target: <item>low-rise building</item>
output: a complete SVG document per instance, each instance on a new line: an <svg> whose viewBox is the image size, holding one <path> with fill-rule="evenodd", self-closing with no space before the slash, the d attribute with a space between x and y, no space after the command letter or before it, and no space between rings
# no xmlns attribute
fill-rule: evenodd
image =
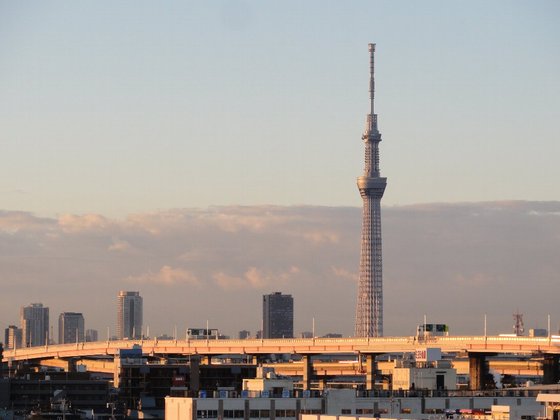
<svg viewBox="0 0 560 420"><path fill-rule="evenodd" d="M457 386L457 375L456 370L450 367L449 362L444 363L438 363L431 367L418 367L414 366L404 367L394 367L392 374L392 385L394 390L411 390L418 389L441 390L454 390Z"/></svg>
<svg viewBox="0 0 560 420"><path fill-rule="evenodd" d="M499 406L500 418L506 419L505 415L509 414L511 419L531 419L541 415L543 408L534 395L525 392L513 393L503 393L499 392L476 395L467 391L441 391L437 394L430 395L421 393L411 394L381 391L374 394L362 393L352 389L328 389L321 393L305 391L301 393L297 391L291 394L286 393L284 397L271 398L266 395L251 397L243 393L232 398L227 393L214 398L165 397L165 420L234 419L261 419L294 420L305 414L314 414L308 420L332 420L327 417L316 417L320 415L335 416L333 420L344 420L351 416L358 418L370 417L409 419L428 418L432 416L443 418L454 413L462 413L460 418L476 418L467 416L468 413L483 418L484 413L491 413L494 406Z"/></svg>

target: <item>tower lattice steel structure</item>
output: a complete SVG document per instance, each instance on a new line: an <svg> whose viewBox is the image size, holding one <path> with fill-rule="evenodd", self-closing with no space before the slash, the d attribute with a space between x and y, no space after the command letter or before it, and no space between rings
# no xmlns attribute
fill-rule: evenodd
<svg viewBox="0 0 560 420"><path fill-rule="evenodd" d="M374 111L375 82L374 77L374 62L375 44L369 44L370 62L370 83L369 87L370 105L370 112L367 116L365 133L361 136L365 143L365 162L364 175L357 178L357 183L363 202L363 212L359 285L357 300L356 314L355 335L359 337L379 337L383 335L383 304L382 281L382 242L380 204L386 185L386 178L380 177L379 160L379 144L381 140L381 135L378 129L377 116Z"/></svg>

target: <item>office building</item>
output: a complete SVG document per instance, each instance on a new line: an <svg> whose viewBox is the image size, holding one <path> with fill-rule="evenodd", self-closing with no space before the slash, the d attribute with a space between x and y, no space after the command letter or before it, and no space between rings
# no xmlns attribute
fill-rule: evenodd
<svg viewBox="0 0 560 420"><path fill-rule="evenodd" d="M275 293L263 296L263 338L293 338L293 320L294 316L293 307L293 299L291 295L285 295L279 292L275 292Z"/></svg>
<svg viewBox="0 0 560 420"><path fill-rule="evenodd" d="M381 135L378 129L377 116L374 111L374 94L375 90L374 69L374 62L375 44L369 44L370 60L370 75L369 84L370 112L367 116L366 123L366 128L362 138L365 144L365 163L364 174L357 179L358 188L363 201L360 268L356 312L355 337L381 337L383 333L383 305L382 282L382 246L381 223L381 210L380 203L386 187L386 178L380 176L379 157L379 144L381 140Z"/></svg>
<svg viewBox="0 0 560 420"><path fill-rule="evenodd" d="M94 329L87 329L85 332L85 341L88 342L94 342L98 341L98 331Z"/></svg>
<svg viewBox="0 0 560 420"><path fill-rule="evenodd" d="M34 303L32 304L21 308L20 313L20 320L22 332L22 347L42 346L49 342L49 308L44 306L40 303Z"/></svg>
<svg viewBox="0 0 560 420"><path fill-rule="evenodd" d="M143 315L143 300L139 293L135 291L120 291L118 295L117 338L120 339L140 339L142 335Z"/></svg>
<svg viewBox="0 0 560 420"><path fill-rule="evenodd" d="M64 312L59 315L58 328L58 343L63 344L80 342L84 342L84 318L82 313L68 312Z"/></svg>
<svg viewBox="0 0 560 420"><path fill-rule="evenodd" d="M240 332L239 330L238 337L240 339L246 339L250 338L250 331L246 330L241 330Z"/></svg>
<svg viewBox="0 0 560 420"><path fill-rule="evenodd" d="M10 325L5 330L5 337L4 344L6 349L16 349L22 347L22 330L16 326Z"/></svg>

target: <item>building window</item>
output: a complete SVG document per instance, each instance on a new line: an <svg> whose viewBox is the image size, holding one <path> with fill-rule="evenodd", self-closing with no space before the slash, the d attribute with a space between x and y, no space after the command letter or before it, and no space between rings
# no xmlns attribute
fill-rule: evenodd
<svg viewBox="0 0 560 420"><path fill-rule="evenodd" d="M341 409L341 414L352 414L352 410L350 409Z"/></svg>
<svg viewBox="0 0 560 420"><path fill-rule="evenodd" d="M299 413L304 414L323 414L321 410L319 409L303 409L299 411L301 412Z"/></svg>
<svg viewBox="0 0 560 420"><path fill-rule="evenodd" d="M356 414L373 414L374 412L375 411L371 408L363 408L361 409L356 409Z"/></svg>

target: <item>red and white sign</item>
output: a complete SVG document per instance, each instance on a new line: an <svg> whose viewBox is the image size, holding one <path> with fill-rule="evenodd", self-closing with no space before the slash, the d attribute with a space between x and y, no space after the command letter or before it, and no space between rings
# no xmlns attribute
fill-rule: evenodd
<svg viewBox="0 0 560 420"><path fill-rule="evenodd" d="M418 348L415 352L415 360L418 362L431 362L441 360L441 348Z"/></svg>

